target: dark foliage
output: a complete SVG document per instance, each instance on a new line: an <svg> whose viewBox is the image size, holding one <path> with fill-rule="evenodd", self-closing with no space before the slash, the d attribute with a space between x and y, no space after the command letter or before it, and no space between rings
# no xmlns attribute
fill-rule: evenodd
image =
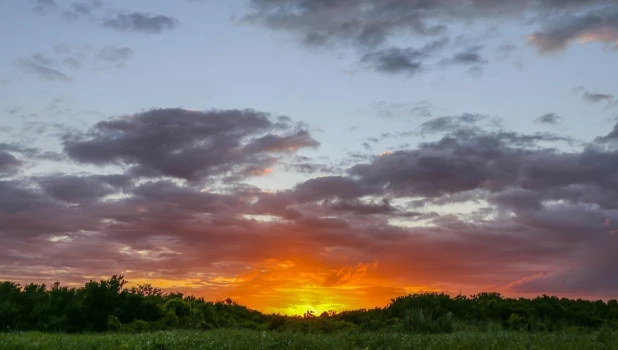
<svg viewBox="0 0 618 350"><path fill-rule="evenodd" d="M580 331L618 329L618 303L615 299L608 302L561 298L544 295L533 299L503 297L497 293L482 293L470 296L452 296L436 293L415 294L396 298L385 308L366 309L337 312L333 311L325 312L318 316L309 311L302 316L267 315L240 305L229 299L215 303L179 293L164 293L159 289L147 284L128 289L123 287L127 283L123 276L114 276L107 280L87 282L82 288L61 287L57 281L50 289L44 285L30 284L23 286L10 282L0 282L0 331L86 332L120 331L135 332L168 329L200 329L205 330L223 328L324 333L355 329L364 331L391 330L405 332L430 333L452 333L458 326L485 329L492 326L521 331Z"/></svg>

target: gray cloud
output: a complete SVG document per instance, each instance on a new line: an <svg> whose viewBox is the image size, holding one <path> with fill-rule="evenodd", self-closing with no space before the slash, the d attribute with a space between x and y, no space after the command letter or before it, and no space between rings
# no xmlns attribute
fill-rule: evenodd
<svg viewBox="0 0 618 350"><path fill-rule="evenodd" d="M34 5L33 10L41 14L46 14L55 11L58 7L54 0L34 0Z"/></svg>
<svg viewBox="0 0 618 350"><path fill-rule="evenodd" d="M130 270L150 275L181 278L195 272L237 276L241 271L220 269L221 262L235 261L244 268L268 260L310 261L326 270L376 260L385 279L401 280L411 266L421 266L405 283L437 286L500 285L512 292L548 293L611 296L617 291L614 267L618 241L611 233L618 228L618 151L608 145L591 142L578 149L561 150L556 144L570 139L554 134L524 134L480 127L488 118L473 114L427 121L428 130L442 133L438 139L377 156L359 154L350 156L351 165L343 175L309 178L288 189L272 192L238 182L206 184L192 180L233 175L255 167L261 169L288 155L283 164L318 166L317 160L293 154L294 149L318 145L302 125L251 110L215 110L198 112L164 108L99 122L86 131L64 136L65 153L77 163L117 164L122 174L51 174L0 181L0 234L5 254L0 254L0 267L17 279L58 277L44 274L39 266L70 271L73 279L88 274ZM3 153L17 154L13 158L27 159L24 147L0 145L0 165ZM434 206L471 202L480 208L469 213ZM325 274L324 284L334 283L333 274Z"/></svg>
<svg viewBox="0 0 618 350"><path fill-rule="evenodd" d="M53 46L53 49L54 53L59 54L68 54L71 50L71 45L67 42L62 42Z"/></svg>
<svg viewBox="0 0 618 350"><path fill-rule="evenodd" d="M535 151L527 148L541 141L545 142L568 141L568 139L549 134L521 135L515 133L501 132L486 133L474 129L458 130L436 142L424 143L417 149L412 151L396 151L391 154L378 157L368 164L357 164L350 169L350 174L358 178L365 184L375 186L385 186L400 195L434 197L482 188L487 189L502 189L509 185L519 185L527 188L539 186L532 179L539 181L546 175L552 172L545 163L538 163L545 157L553 158L551 150ZM530 164L522 164L529 160ZM561 183L556 179L556 184Z"/></svg>
<svg viewBox="0 0 618 350"><path fill-rule="evenodd" d="M18 170L22 165L22 162L10 153L0 150L0 177L5 176L10 176L16 174Z"/></svg>
<svg viewBox="0 0 618 350"><path fill-rule="evenodd" d="M425 66L421 56L424 50L395 45L401 38L411 36L437 43L433 37L446 33L449 25L462 23L490 27L496 21L525 21L532 24L544 24L549 18L554 20L553 24L531 35L531 42L542 52L554 51L562 48L572 39L598 40L613 44L618 38L616 31L616 15L618 8L613 0L566 1L525 0L512 2L496 0L439 0L427 1L405 0L369 0L363 1L343 0L339 1L319 0L312 1L300 0L251 0L252 6L243 21L291 33L303 44L310 46L322 46L353 47L360 53L361 61L368 68L387 74L415 74ZM453 64L473 65L469 71L478 76L488 61L477 52L465 51L443 56L438 67ZM509 44L498 47L499 54L505 59L516 46ZM478 45L479 41L469 44ZM448 40L441 45L446 46Z"/></svg>
<svg viewBox="0 0 618 350"><path fill-rule="evenodd" d="M131 48L125 47L120 48L112 46L105 46L98 51L96 55L99 60L110 63L114 64L118 68L124 67L129 59L133 56L134 52Z"/></svg>
<svg viewBox="0 0 618 350"><path fill-rule="evenodd" d="M168 181L154 181L140 185L133 190L133 194L148 204L159 203L174 206L190 212L198 213L223 214L230 211L237 212L247 210L248 206L242 195L212 193L199 191L193 187L185 186L181 186Z"/></svg>
<svg viewBox="0 0 618 350"><path fill-rule="evenodd" d="M544 274L537 274L513 283L512 288L515 292L538 293L562 293L585 294L592 290L598 293L613 294L618 288L618 280L615 276L614 266L618 263L618 257L611 252L618 248L616 241L613 237L595 238L596 242L594 250L589 247L577 252L574 260L579 261L586 261L585 265L569 264L567 268L558 271L554 271Z"/></svg>
<svg viewBox="0 0 618 350"><path fill-rule="evenodd" d="M459 52L454 55L451 60L453 63L464 64L487 64L487 60L486 60L479 54L475 52Z"/></svg>
<svg viewBox="0 0 618 350"><path fill-rule="evenodd" d="M478 52L484 47L480 46L476 46L467 49L466 51L458 52L454 54L449 58L445 58L439 61L438 66L443 67L454 65L469 66L468 72L475 76L479 76L482 74L485 64L486 66L489 62Z"/></svg>
<svg viewBox="0 0 618 350"><path fill-rule="evenodd" d="M44 65L40 63L40 59L36 59L36 57L32 59L18 59L16 62L19 67L26 73L32 74L38 76L41 80L54 81L66 82L70 82L74 79L64 73L57 70L48 66Z"/></svg>
<svg viewBox="0 0 618 350"><path fill-rule="evenodd" d="M27 60L22 59L17 62L31 70L36 69L47 76L54 79L59 79L60 76L47 70L52 70L64 74L57 69L59 63L71 69L76 70L83 68L89 68L98 69L111 67L118 68L124 68L135 52L130 47L118 47L110 45L103 46L99 48L93 48L89 45L78 48L73 48L67 43L60 43L52 47L53 54L50 57L42 53L37 53L33 55Z"/></svg>
<svg viewBox="0 0 618 350"><path fill-rule="evenodd" d="M123 175L92 175L88 176L68 175L51 175L38 178L38 183L44 193L57 200L72 203L85 203L98 200L108 195L117 193L123 188L130 186L130 177Z"/></svg>
<svg viewBox="0 0 618 350"><path fill-rule="evenodd" d="M123 14L119 14L112 18L107 19L103 22L103 26L109 28L121 31L127 31L140 32L154 34L158 34L166 30L171 30L178 26L179 22L175 19L167 16L135 12L136 13Z"/></svg>
<svg viewBox="0 0 618 350"><path fill-rule="evenodd" d="M306 174L323 173L331 174L339 171L335 165L326 164L323 162L315 161L317 160L305 156L295 155L290 161L286 162L282 162L285 169L288 171Z"/></svg>
<svg viewBox="0 0 618 350"><path fill-rule="evenodd" d="M535 122L539 124L556 125L558 125L563 118L554 113L548 113L543 115L542 115L535 119Z"/></svg>
<svg viewBox="0 0 618 350"><path fill-rule="evenodd" d="M103 2L99 0L87 0L85 1L73 2L63 13L63 18L69 20L78 20L82 18L92 17L93 14L98 10L103 8Z"/></svg>
<svg viewBox="0 0 618 350"><path fill-rule="evenodd" d="M4 244L10 244L12 238L21 239L44 235L62 234L82 229L92 229L96 227L96 223L91 220L91 215L82 212L77 208L72 208L60 203L32 188L28 182L17 181L0 181L0 231L2 235Z"/></svg>
<svg viewBox="0 0 618 350"><path fill-rule="evenodd" d="M50 66L54 64L54 60L48 57L41 53L37 53L33 55L32 54L31 60L37 64L45 66Z"/></svg>
<svg viewBox="0 0 618 350"><path fill-rule="evenodd" d="M433 116L435 108L429 101L424 100L413 104L405 103L388 103L384 101L377 101L372 103L373 110L381 117L389 118L394 117L407 117L411 116L416 117L429 117Z"/></svg>
<svg viewBox="0 0 618 350"><path fill-rule="evenodd" d="M423 123L418 127L418 131L421 135L448 132L452 132L460 130L482 130L476 124L481 121L487 121L496 126L500 123L496 120L484 115L464 113L463 115L451 117L451 116L438 117Z"/></svg>
<svg viewBox="0 0 618 350"><path fill-rule="evenodd" d="M10 153L19 154L20 158L25 161L38 161L42 160L53 161L59 161L66 160L65 156L52 151L45 151L38 148L31 147L27 147L19 144L15 144L0 143L0 152L6 152Z"/></svg>
<svg viewBox="0 0 618 350"><path fill-rule="evenodd" d="M399 48L391 48L389 49L379 50L365 54L361 59L361 63L368 65L374 70L380 72L393 74L402 73L413 75L421 71L422 67L421 59L423 55L420 51L410 48L403 49Z"/></svg>
<svg viewBox="0 0 618 350"><path fill-rule="evenodd" d="M591 103L608 102L612 100L613 96L611 95L599 93L595 93L585 92L584 95L584 99L589 102Z"/></svg>
<svg viewBox="0 0 618 350"><path fill-rule="evenodd" d="M378 72L393 74L397 74L404 73L410 75L417 74L423 70L423 62L432 56L432 54L444 48L449 42L448 38L442 38L428 43L418 50L410 47L406 48L392 47L385 49L375 49L365 54L359 61L363 64Z"/></svg>
<svg viewBox="0 0 618 350"><path fill-rule="evenodd" d="M595 140L598 142L603 142L618 141L618 122L614 127L612 131L606 135L601 137L599 137Z"/></svg>
<svg viewBox="0 0 618 350"><path fill-rule="evenodd" d="M346 177L338 176L329 176L309 180L297 185L293 191L293 195L296 200L302 203L332 198L336 198L345 200L349 200L372 194L380 193L380 190L371 186L366 186L355 180Z"/></svg>
<svg viewBox="0 0 618 350"><path fill-rule="evenodd" d="M454 17L461 19L476 15L481 16L499 13L510 13L518 8L498 1L480 1L466 2L466 10L462 10L464 3L460 1L441 1L423 2L403 0L373 1L318 1L290 0L253 0L253 11L244 18L248 21L259 23L271 28L291 31L297 33L305 43L321 43L340 42L363 46L376 46L384 43L393 36L408 32L423 36L432 36L443 33L446 29L445 25L433 21L442 16Z"/></svg>
<svg viewBox="0 0 618 350"><path fill-rule="evenodd" d="M266 114L249 110L208 111L198 112L179 109L159 109L127 117L97 123L88 133L66 135L64 141L64 149L70 157L78 162L98 164L120 164L132 167L132 171L136 174L147 177L170 176L195 181L205 177L236 174L246 176L259 173L277 162L276 154L291 152L303 147L315 147L319 144L304 130L295 130L300 126L289 123L284 117L272 122Z"/></svg>
<svg viewBox="0 0 618 350"><path fill-rule="evenodd" d="M579 15L565 16L555 20L543 30L532 34L530 38L532 44L542 53L554 52L564 50L571 41L578 40L603 42L618 49L618 8L615 3L608 7L598 10L591 10Z"/></svg>
<svg viewBox="0 0 618 350"><path fill-rule="evenodd" d="M506 42L500 45L496 48L496 52L499 58L501 59L505 59L509 57L512 53L516 51L518 47L515 44Z"/></svg>
<svg viewBox="0 0 618 350"><path fill-rule="evenodd" d="M100 8L104 5L101 1L97 0L91 0L89 1L75 2L71 4L71 6L72 12L81 16L86 16L90 14L95 10Z"/></svg>

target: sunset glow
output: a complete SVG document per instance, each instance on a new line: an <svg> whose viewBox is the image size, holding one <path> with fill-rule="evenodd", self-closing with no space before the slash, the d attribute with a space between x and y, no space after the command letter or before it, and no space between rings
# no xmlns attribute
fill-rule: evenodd
<svg viewBox="0 0 618 350"><path fill-rule="evenodd" d="M430 290L451 295L495 292L514 297L543 295L607 299L617 296L618 232L618 2L610 0L569 1L437 0L285 0L165 1L26 0L0 2L0 41L0 280L74 286L123 274L129 288L144 284L213 301L231 300L262 312L291 315L383 307L396 297Z"/></svg>

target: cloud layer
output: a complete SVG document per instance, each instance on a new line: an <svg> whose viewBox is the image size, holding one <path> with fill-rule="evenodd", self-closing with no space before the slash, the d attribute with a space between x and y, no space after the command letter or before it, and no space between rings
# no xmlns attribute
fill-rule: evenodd
<svg viewBox="0 0 618 350"><path fill-rule="evenodd" d="M489 32L494 25L530 23L537 26L538 30L528 34L530 43L541 53L550 53L563 50L573 41L587 42L594 41L601 42L613 48L618 48L618 6L613 0L563 1L523 0L519 1L479 0L435 0L427 1L405 0L344 0L340 1L272 0L251 0L252 7L244 17L245 21L275 30L288 32L295 36L301 44L311 47L350 47L360 53L360 62L369 68L381 73L410 75L420 72L424 67L443 68L451 64L475 65L470 71L479 73L489 61L475 50L457 51L455 40L448 44L452 28L463 25L480 27ZM416 48L400 44L409 40L425 42L424 48ZM435 47L432 55L426 55L425 49L435 42L442 43Z"/></svg>
<svg viewBox="0 0 618 350"><path fill-rule="evenodd" d="M481 124L492 118L470 114L430 119L420 129L437 137L413 147L376 156L368 155L335 175L308 178L287 189L272 192L246 182L285 169L288 164L315 166L312 160L295 154L320 144L302 124L254 110L210 110L157 109L98 122L86 131L65 134L62 139L65 154L73 163L99 166L100 173L56 173L29 175L20 172L24 164L37 161L36 150L6 144L0 150L0 234L4 247L0 255L1 279L81 281L87 277L122 272L135 282L146 281L212 298L232 297L266 311L291 312L312 305L323 309L365 307L385 304L394 295L421 290L468 291L495 290L510 294L545 293L591 297L615 296L618 285L612 266L616 265L618 209L618 149L608 142L616 131L574 150L567 145L573 140L555 134L520 134Z"/></svg>

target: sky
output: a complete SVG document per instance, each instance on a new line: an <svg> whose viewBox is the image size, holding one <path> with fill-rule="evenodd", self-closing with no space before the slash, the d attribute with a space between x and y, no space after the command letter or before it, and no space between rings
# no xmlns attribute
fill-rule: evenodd
<svg viewBox="0 0 618 350"><path fill-rule="evenodd" d="M133 285L145 283L214 300L229 298L257 310L287 314L381 307L397 296L424 291L470 294L488 292L530 297L542 294L595 299L615 298L618 293L618 68L618 4L613 0L225 0L109 0L0 0L0 201L0 280L75 286L121 273Z"/></svg>

